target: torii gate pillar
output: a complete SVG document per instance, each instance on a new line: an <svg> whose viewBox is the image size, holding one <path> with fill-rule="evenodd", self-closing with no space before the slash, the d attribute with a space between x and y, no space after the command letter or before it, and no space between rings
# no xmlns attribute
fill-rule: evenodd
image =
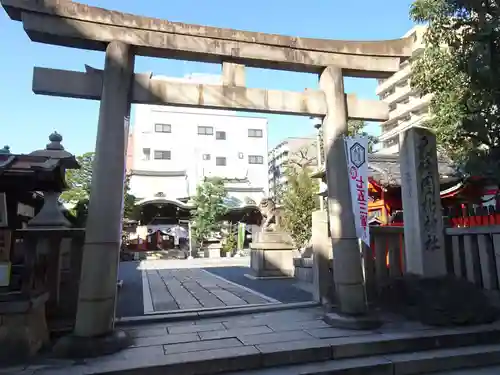
<svg viewBox="0 0 500 375"><path fill-rule="evenodd" d="M131 46L119 41L113 41L107 45L100 107L93 173L84 247L79 290L78 305L74 334L60 341L57 346L57 350L73 357L81 355L85 356L100 355L113 352L130 345L130 340L125 333L114 329L115 310L117 289L117 277L122 227L123 198L126 158L126 141L128 136L130 109L130 95L134 70L134 54Z"/></svg>
<svg viewBox="0 0 500 375"><path fill-rule="evenodd" d="M382 324L379 320L367 314L367 305L359 242L356 232L354 216L352 206L346 159L345 146L343 136L347 134L348 126L347 106L344 88L342 69L338 67L328 66L320 76L319 85L325 96L327 113L323 120L322 128L324 139L324 147L328 193L327 201L328 207L328 216L331 236L333 255L333 269L336 297L341 314L331 312L325 315L325 321L334 327L356 329L371 329Z"/></svg>

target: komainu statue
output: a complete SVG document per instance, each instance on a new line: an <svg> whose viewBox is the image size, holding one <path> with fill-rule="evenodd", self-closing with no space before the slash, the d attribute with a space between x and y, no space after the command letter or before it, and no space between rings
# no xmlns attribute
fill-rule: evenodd
<svg viewBox="0 0 500 375"><path fill-rule="evenodd" d="M280 221L280 208L276 207L275 202L269 198L263 198L258 207L262 215L261 227L259 231L253 233L250 253L250 264L253 275L259 278L290 277L294 277L294 265L293 258L300 255L297 250L289 233L285 231Z"/></svg>
<svg viewBox="0 0 500 375"><path fill-rule="evenodd" d="M259 209L262 215L262 220L261 225L262 231L272 232L276 231L277 227L276 209L274 201L270 198L263 198L259 204Z"/></svg>

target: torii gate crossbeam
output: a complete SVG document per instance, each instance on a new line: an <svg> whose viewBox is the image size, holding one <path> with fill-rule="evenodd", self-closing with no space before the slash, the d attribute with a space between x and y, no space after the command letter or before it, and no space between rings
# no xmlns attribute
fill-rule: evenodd
<svg viewBox="0 0 500 375"><path fill-rule="evenodd" d="M238 63L253 67L320 73L327 66L333 65L341 67L345 76L372 78L386 78L398 70L401 60L411 55L411 38L382 41L349 41L303 38L177 23L147 17L143 17L89 6L66 0L25 1L15 0L2 0L1 3L11 18L22 22L26 32L33 41L57 45L104 51L108 43L114 40L119 40L135 47L135 55L218 63L225 61Z"/></svg>

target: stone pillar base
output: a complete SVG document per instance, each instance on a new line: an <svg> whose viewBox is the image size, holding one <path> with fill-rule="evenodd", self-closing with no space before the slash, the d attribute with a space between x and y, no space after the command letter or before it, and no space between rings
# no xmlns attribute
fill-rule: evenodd
<svg viewBox="0 0 500 375"><path fill-rule="evenodd" d="M255 242L251 244L251 249L250 253L251 261L251 267L253 275L258 278L275 278L294 277L294 263L293 259L300 254L291 242L291 238L287 233L279 232L262 232L255 238Z"/></svg>
<svg viewBox="0 0 500 375"><path fill-rule="evenodd" d="M13 364L27 361L31 357L38 353L39 350L49 342L49 336L45 313L45 304L48 299L48 294L46 293L35 298L20 300L0 301L0 363L7 364Z"/></svg>
<svg viewBox="0 0 500 375"><path fill-rule="evenodd" d="M375 329L380 327L384 323L375 315L370 314L355 316L346 315L333 312L327 312L324 316L323 320L328 324L334 328L346 329L351 330L370 330Z"/></svg>
<svg viewBox="0 0 500 375"><path fill-rule="evenodd" d="M66 336L60 339L55 345L52 352L59 358L71 358L75 359L82 358L89 358L112 354L122 350L132 345L134 340L124 331L119 330L115 330L107 335L96 337L80 337L72 335Z"/></svg>

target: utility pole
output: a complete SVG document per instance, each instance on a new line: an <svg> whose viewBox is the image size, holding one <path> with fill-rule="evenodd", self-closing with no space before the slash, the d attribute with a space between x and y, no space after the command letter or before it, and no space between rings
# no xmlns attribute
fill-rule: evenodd
<svg viewBox="0 0 500 375"><path fill-rule="evenodd" d="M317 117L311 117L310 119L317 131L316 138L316 148L317 170L319 171L322 167L323 166L322 159L322 154L320 144L321 146L321 137L322 119ZM319 208L322 212L324 209L324 199L322 195L318 195L319 201Z"/></svg>

